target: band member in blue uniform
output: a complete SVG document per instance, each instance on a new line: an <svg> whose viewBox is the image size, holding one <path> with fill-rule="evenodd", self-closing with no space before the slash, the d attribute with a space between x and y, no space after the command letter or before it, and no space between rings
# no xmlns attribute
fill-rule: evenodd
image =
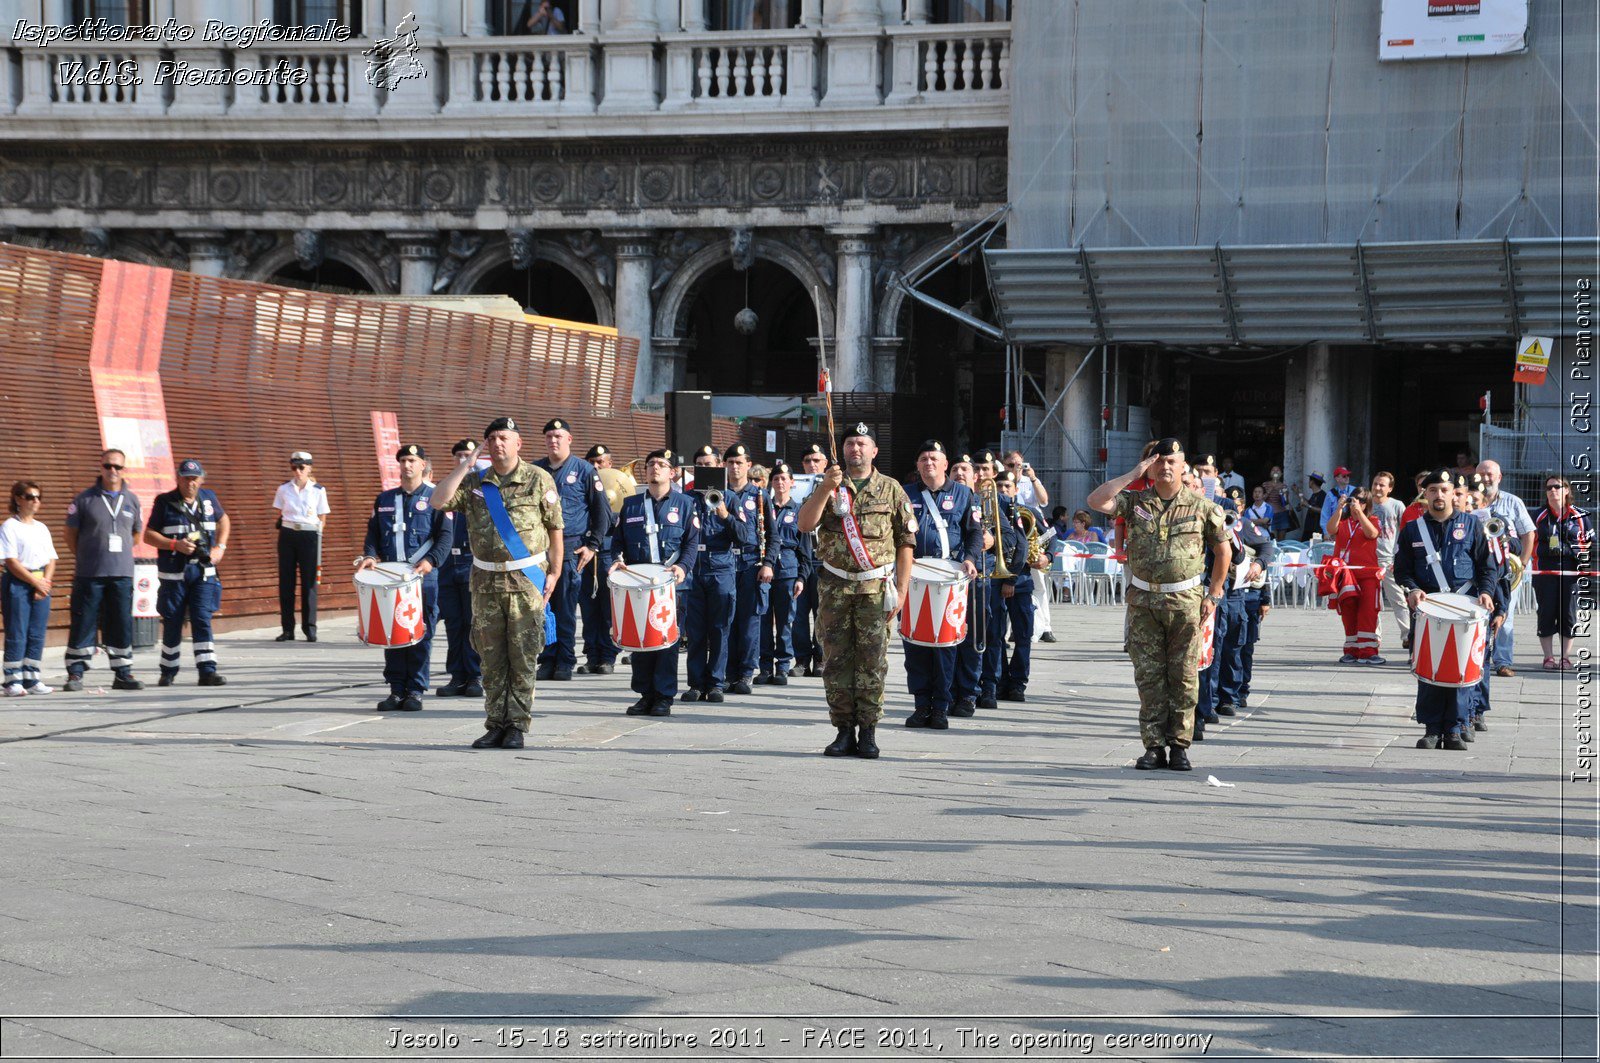
<svg viewBox="0 0 1600 1063"><path fill-rule="evenodd" d="M231 522L215 492L202 486L205 472L199 461L189 459L178 464L176 489L156 496L144 534L144 542L157 548L158 588L157 611L163 621L159 686L171 686L177 677L184 624L188 620L198 681L200 686L222 686L226 680L218 671L211 620L220 603L222 589L215 563L225 555Z"/></svg>
<svg viewBox="0 0 1600 1063"><path fill-rule="evenodd" d="M995 708L1005 657L1004 645L1008 622L1005 588L1014 588L1015 574L1025 563L1026 543L1013 522L1007 520L1001 511L997 527L994 518L998 501L990 503L987 492L999 492L994 473L994 455L987 450L973 456L963 455L952 478L959 481L970 473L983 524L983 548L975 561L978 577L973 583L968 615L968 635L958 649L954 701L948 715L962 719L973 715L976 708ZM1005 579L995 578L997 556L1003 556L1010 574Z"/></svg>
<svg viewBox="0 0 1600 1063"><path fill-rule="evenodd" d="M447 636L447 666L449 681L435 691L437 697L461 696L481 697L483 693L481 682L481 660L471 641L472 615L471 578L473 559L466 519L452 520L450 548L439 573L439 605ZM472 439L462 439L452 447L452 457L458 463L467 455L476 454L477 445Z"/></svg>
<svg viewBox="0 0 1600 1063"><path fill-rule="evenodd" d="M745 444L734 444L724 453L723 464L727 474L726 505L735 520L753 525L755 549L734 548L736 581L734 612L729 642L728 673L732 678L727 693L743 695L750 693L759 662L761 621L769 608L769 595L775 567L770 541L773 516L766 492L750 480L751 458Z"/></svg>
<svg viewBox="0 0 1600 1063"><path fill-rule="evenodd" d="M610 571L614 572L630 565L650 564L667 567L673 572L681 589L698 552L700 526L695 500L672 484L677 456L669 448L650 452L645 462L645 493L627 496L609 538L609 551L615 558ZM668 716L678 692L677 667L682 637L670 647L651 651L631 650L632 688L641 697L626 710L628 715Z"/></svg>
<svg viewBox="0 0 1600 1063"><path fill-rule="evenodd" d="M922 442L917 459L918 478L903 485L916 521L915 557L943 559L958 564L970 579L978 575L974 560L982 554L983 534L981 513L972 490L948 476L948 455L941 441L930 439ZM942 730L948 729L948 717L954 698L958 647L927 647L904 642L905 664L908 688L914 699L914 709L904 725Z"/></svg>
<svg viewBox="0 0 1600 1063"><path fill-rule="evenodd" d="M760 620L761 670L755 682L787 686L794 658L793 627L798 602L814 567L810 535L799 532L797 522L800 505L790 494L795 480L791 468L780 461L771 470L772 520L768 526L769 552L774 562L774 578L770 592L768 613Z"/></svg>
<svg viewBox="0 0 1600 1063"><path fill-rule="evenodd" d="M1484 524L1491 578L1491 596L1494 602L1481 661L1482 675L1480 682L1473 688L1470 706L1470 726L1462 725L1461 740L1469 744L1475 741L1474 732L1487 730L1484 714L1491 709L1490 680L1495 670L1494 661L1498 640L1505 635L1504 626L1513 608L1509 559L1515 552L1518 540L1505 536L1498 538L1488 534L1488 521L1498 515L1485 505L1471 514Z"/></svg>
<svg viewBox="0 0 1600 1063"><path fill-rule="evenodd" d="M562 574L547 605L555 618L555 640L541 653L536 679L571 680L576 663L577 615L580 594L595 594L594 576L586 568L595 561L602 542L609 534L612 516L597 470L587 461L571 453L572 436L568 423L557 417L543 426L547 456L533 463L548 472L556 484L563 515L565 543L569 545Z"/></svg>
<svg viewBox="0 0 1600 1063"><path fill-rule="evenodd" d="M1194 740L1204 740L1204 723L1218 723L1220 716L1235 716L1244 695L1240 692L1245 682L1244 650L1250 637L1249 588L1262 578L1264 570L1276 555L1276 547L1269 535L1256 525L1243 519L1244 495L1239 487L1226 488L1222 504L1225 524L1231 539L1231 566L1225 579L1223 599L1216 607L1212 663L1200 673ZM1208 545L1204 561L1208 571L1214 560L1214 554Z"/></svg>
<svg viewBox="0 0 1600 1063"><path fill-rule="evenodd" d="M1018 564L1009 563L1015 578L1009 588L1002 588L1005 618L1002 628L1008 628L1014 645L1009 655L1003 653L998 688L1000 701L1026 702L1026 686L1031 675L1031 647L1033 640L1035 612L1033 586L1035 571L1028 565L1029 539L1021 514L1025 509L1032 515L1036 531L1044 526L1043 515L1018 500L1019 485L1016 473L1005 469L996 475L1000 493L1000 508L1005 520L1015 531L1019 544Z"/></svg>
<svg viewBox="0 0 1600 1063"><path fill-rule="evenodd" d="M1455 509L1453 475L1449 469L1437 469L1423 479L1424 514L1402 528L1396 545L1395 572L1397 582L1406 592L1409 607L1414 613L1425 594L1452 592L1476 597L1485 609L1494 611L1494 575L1482 522ZM1425 728L1425 736L1418 740L1417 748L1463 750L1462 729L1471 727L1476 688L1452 688L1435 686L1418 680L1415 717ZM1421 635L1413 624L1413 652Z"/></svg>
<svg viewBox="0 0 1600 1063"><path fill-rule="evenodd" d="M608 534L602 538L597 563L591 568L588 585L580 589L580 607L583 623L583 651L585 662L575 670L581 674L612 674L619 651L611 639L610 595L606 577L615 560L610 551L612 536ZM593 465L601 482L614 525L624 500L633 493L634 484L631 476L613 467L613 454L604 444L595 444L585 453L585 459Z"/></svg>
<svg viewBox="0 0 1600 1063"><path fill-rule="evenodd" d="M818 580L814 563L804 577L804 588L797 601L793 629L793 636L795 652L794 674L818 678L822 673L823 653L815 628ZM804 474L818 476L825 472L829 461L822 445L813 443L807 446L801 458L801 469ZM806 545L808 555L815 559L815 533L801 533Z"/></svg>
<svg viewBox="0 0 1600 1063"><path fill-rule="evenodd" d="M699 528L698 559L694 562L685 602L683 629L687 644L686 672L689 689L681 696L683 702L723 702L729 666L730 630L734 622L737 551L755 551L757 530L755 521L737 519L722 491L698 491L695 502ZM696 451L695 464L701 467L717 467L716 451L708 445Z"/></svg>
<svg viewBox="0 0 1600 1063"><path fill-rule="evenodd" d="M428 464L425 450L417 444L406 444L395 453L401 476L401 486L383 491L376 498L368 526L362 554L353 561L357 571L369 569L384 561L407 564L421 577L426 636L413 646L385 650L384 676L391 694L377 705L378 711L420 711L423 695L429 687L431 644L438 615L438 568L449 554L454 522L452 515L430 507L434 486L423 479Z"/></svg>

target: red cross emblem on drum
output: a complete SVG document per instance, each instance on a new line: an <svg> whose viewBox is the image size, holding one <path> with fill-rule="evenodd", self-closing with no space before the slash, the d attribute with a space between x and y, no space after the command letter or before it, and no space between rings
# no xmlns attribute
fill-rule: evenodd
<svg viewBox="0 0 1600 1063"><path fill-rule="evenodd" d="M609 582L612 610L611 628L613 640L619 648L632 652L647 652L672 647L680 638L676 609L676 578L670 569L660 565L636 564L611 574Z"/></svg>
<svg viewBox="0 0 1600 1063"><path fill-rule="evenodd" d="M358 597L357 636L364 644L389 648L401 648L421 642L427 636L422 597L422 578L406 564L385 563L357 573L354 580Z"/></svg>

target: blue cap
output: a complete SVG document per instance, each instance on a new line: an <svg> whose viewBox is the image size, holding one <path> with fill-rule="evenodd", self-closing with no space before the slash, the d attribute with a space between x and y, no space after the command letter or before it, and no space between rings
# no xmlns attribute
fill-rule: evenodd
<svg viewBox="0 0 1600 1063"><path fill-rule="evenodd" d="M178 464L176 476L181 477L203 477L205 473L201 463L193 459L187 459Z"/></svg>

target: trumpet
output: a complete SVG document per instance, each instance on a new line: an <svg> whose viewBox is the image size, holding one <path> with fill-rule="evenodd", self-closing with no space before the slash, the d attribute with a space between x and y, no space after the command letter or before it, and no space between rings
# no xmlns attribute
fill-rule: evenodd
<svg viewBox="0 0 1600 1063"><path fill-rule="evenodd" d="M1231 533L1240 525L1242 519L1237 511L1229 510L1224 513L1223 520L1224 529Z"/></svg>
<svg viewBox="0 0 1600 1063"><path fill-rule="evenodd" d="M1487 537L1501 541L1506 553L1506 563L1509 574L1509 589L1514 592L1521 583L1524 573L1524 567L1515 537L1511 535L1508 523L1502 517L1492 516L1484 523L1484 530Z"/></svg>
<svg viewBox="0 0 1600 1063"><path fill-rule="evenodd" d="M725 500L722 491L713 488L705 490L704 495L705 502L708 508L714 510L721 506Z"/></svg>

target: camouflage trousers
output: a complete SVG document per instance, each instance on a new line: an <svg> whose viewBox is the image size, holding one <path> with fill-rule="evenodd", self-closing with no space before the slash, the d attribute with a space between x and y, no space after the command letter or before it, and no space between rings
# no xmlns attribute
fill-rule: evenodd
<svg viewBox="0 0 1600 1063"><path fill-rule="evenodd" d="M518 574L509 574L524 582L522 587L507 588L504 574L477 573L473 575L499 577L481 582L499 584L485 587L475 580L472 602L472 643L480 656L487 728L511 725L524 732L529 731L539 656L544 647L544 597Z"/></svg>
<svg viewBox="0 0 1600 1063"><path fill-rule="evenodd" d="M883 713L890 631L880 593L848 593L849 583L830 576L819 580L817 630L825 651L824 687L833 726L876 725Z"/></svg>
<svg viewBox="0 0 1600 1063"><path fill-rule="evenodd" d="M1153 608L1140 604L1128 605L1127 648L1133 663L1135 681L1140 697L1139 729L1146 749L1171 744L1185 749L1191 744L1199 689L1198 666L1201 628L1198 592L1182 592L1186 599L1181 608Z"/></svg>

